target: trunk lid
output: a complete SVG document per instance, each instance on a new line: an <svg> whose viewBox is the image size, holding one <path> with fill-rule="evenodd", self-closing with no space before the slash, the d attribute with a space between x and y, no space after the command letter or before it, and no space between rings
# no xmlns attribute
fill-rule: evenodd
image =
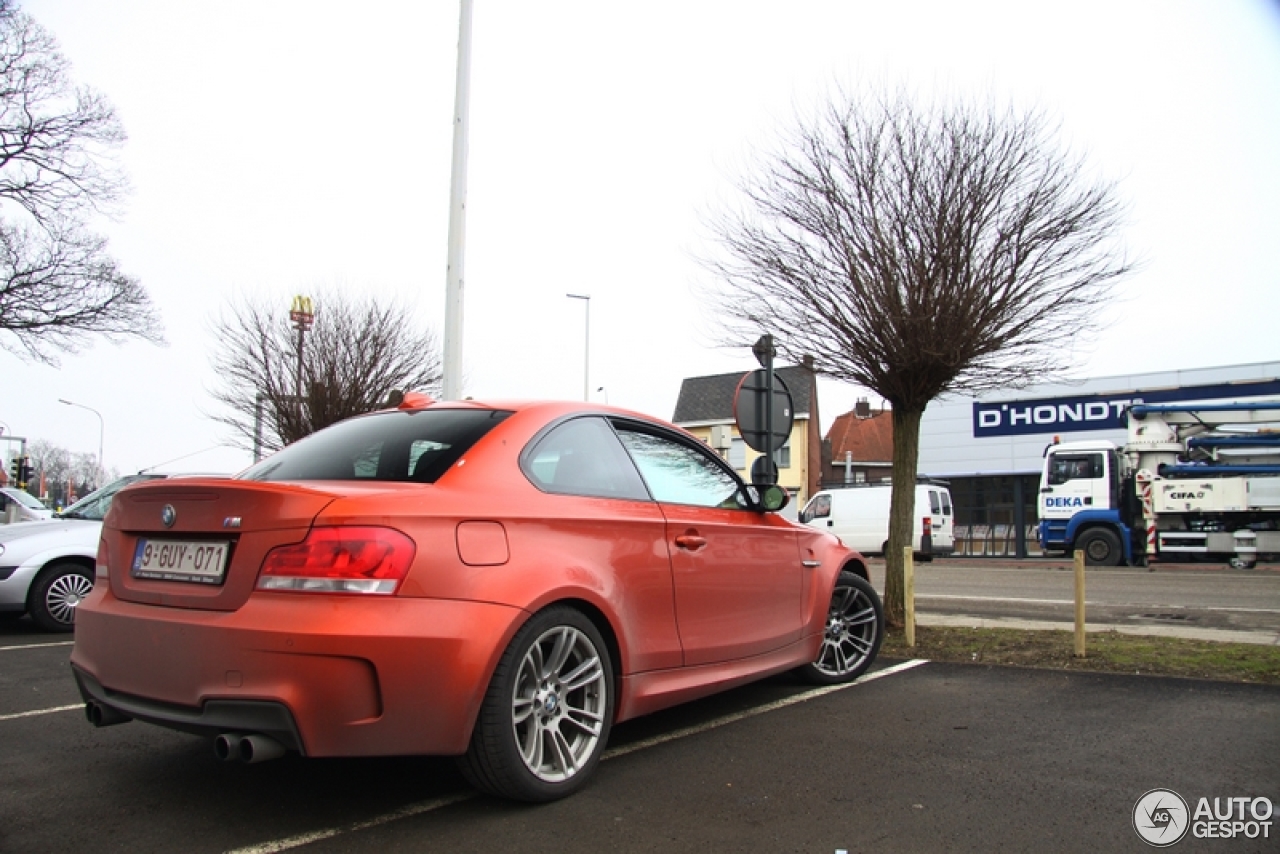
<svg viewBox="0 0 1280 854"><path fill-rule="evenodd" d="M154 481L129 487L117 494L103 526L102 537L112 593L123 601L174 607L232 611L243 605L254 590L263 558L274 547L303 541L319 512L346 492L339 483L306 485L208 478Z"/></svg>

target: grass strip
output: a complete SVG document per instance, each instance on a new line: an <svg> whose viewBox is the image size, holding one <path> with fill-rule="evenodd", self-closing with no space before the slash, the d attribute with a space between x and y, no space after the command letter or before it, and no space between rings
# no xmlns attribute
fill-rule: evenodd
<svg viewBox="0 0 1280 854"><path fill-rule="evenodd" d="M943 662L1030 667L1062 670L1184 677L1243 683L1280 685L1280 647L1124 634L1113 631L1088 633L1085 659L1074 658L1073 634L1069 631L917 626L915 648L906 647L902 629L889 629L880 654L894 658L918 657Z"/></svg>

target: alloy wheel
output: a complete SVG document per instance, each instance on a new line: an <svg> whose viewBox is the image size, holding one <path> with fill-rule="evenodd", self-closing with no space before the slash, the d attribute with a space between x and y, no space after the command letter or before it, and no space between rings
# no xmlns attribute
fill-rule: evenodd
<svg viewBox="0 0 1280 854"><path fill-rule="evenodd" d="M572 626L557 626L543 633L528 649L519 666L512 697L512 726L520 755L526 767L537 779L550 783L562 782L574 776L593 755L602 734L608 701L608 684L599 652L587 634Z"/></svg>

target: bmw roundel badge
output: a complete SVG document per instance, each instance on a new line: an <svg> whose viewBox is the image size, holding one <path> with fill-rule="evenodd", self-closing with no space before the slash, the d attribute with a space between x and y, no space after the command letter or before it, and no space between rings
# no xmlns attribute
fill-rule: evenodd
<svg viewBox="0 0 1280 854"><path fill-rule="evenodd" d="M176 509L171 505L167 504L162 508L161 515L161 520L165 527L172 527L176 520Z"/></svg>

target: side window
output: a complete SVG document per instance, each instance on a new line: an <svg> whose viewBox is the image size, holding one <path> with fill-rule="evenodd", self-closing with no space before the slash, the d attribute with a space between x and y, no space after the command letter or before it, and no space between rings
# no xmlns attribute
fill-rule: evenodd
<svg viewBox="0 0 1280 854"><path fill-rule="evenodd" d="M929 497L930 511L932 515L941 515L941 505L938 491L930 490L928 492Z"/></svg>
<svg viewBox="0 0 1280 854"><path fill-rule="evenodd" d="M952 516L952 506L949 491L941 491L942 511L944 516Z"/></svg>
<svg viewBox="0 0 1280 854"><path fill-rule="evenodd" d="M817 518L829 518L831 510L831 497L828 495L817 495L809 502L800 515L799 521L802 523L807 523Z"/></svg>
<svg viewBox="0 0 1280 854"><path fill-rule="evenodd" d="M525 456L522 462L526 474L534 485L546 492L577 495L648 501L649 496L635 467L610 426L600 418L591 417L574 419L561 424L545 435Z"/></svg>
<svg viewBox="0 0 1280 854"><path fill-rule="evenodd" d="M1102 478L1103 474L1102 456L1099 452L1088 454L1067 454L1055 455L1050 463L1049 480L1050 485L1058 485L1073 480Z"/></svg>
<svg viewBox="0 0 1280 854"><path fill-rule="evenodd" d="M694 447L668 438L619 425L618 435L640 471L654 499L660 502L707 507L738 509L740 481L715 458Z"/></svg>

